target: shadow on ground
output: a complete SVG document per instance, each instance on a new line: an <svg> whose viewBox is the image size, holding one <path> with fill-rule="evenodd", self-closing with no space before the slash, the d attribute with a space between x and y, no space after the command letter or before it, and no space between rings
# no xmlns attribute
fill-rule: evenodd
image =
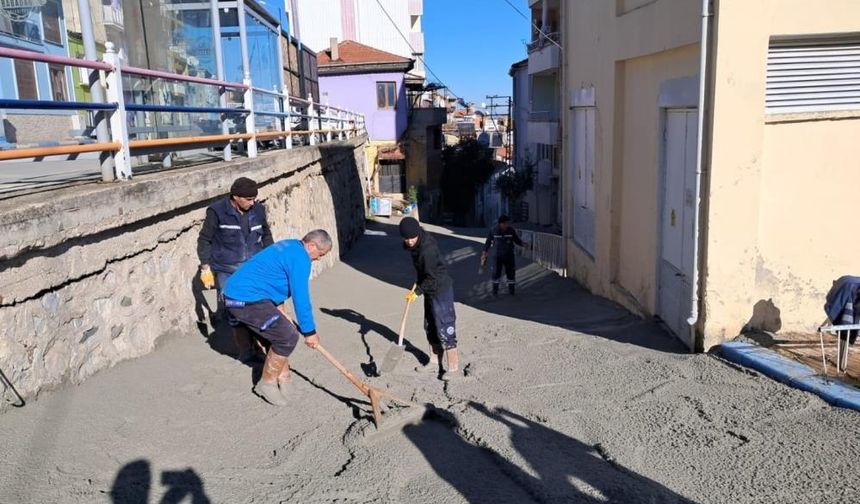
<svg viewBox="0 0 860 504"><path fill-rule="evenodd" d="M504 426L515 454L504 454L491 447L499 443L476 436L467 430L452 412L431 408L420 423L404 427L403 433L422 453L437 474L459 492L467 502L521 503L526 502L566 502L589 503L619 502L692 504L692 502L660 484L624 468L605 455L600 445L591 446L535 421L503 408L490 409L471 400L465 414L475 411L486 418L475 418L476 422L493 421ZM500 426L488 426L494 430Z"/></svg>
<svg viewBox="0 0 860 504"><path fill-rule="evenodd" d="M110 496L112 504L149 504L152 490L152 471L149 461L140 458L123 466L117 474L110 492ZM202 479L191 468L180 471L165 471L161 473L160 484L166 488L164 494L159 502L163 504L178 504L182 502L189 502L193 504L210 504L210 500L204 492Z"/></svg>
<svg viewBox="0 0 860 504"><path fill-rule="evenodd" d="M475 230L458 230L458 235L434 233L454 281L456 301L482 311L559 327L612 340L670 353L687 353L686 347L655 322L637 317L615 303L591 294L572 279L563 278L537 265L518 258L517 281L517 296L508 296L504 288L498 298L491 297L490 272L478 273L478 257L482 248L483 234ZM371 221L359 247L355 247L342 259L346 264L370 276L408 290L414 281L415 275L409 254L403 251L396 223ZM382 334L390 338L391 331Z"/></svg>

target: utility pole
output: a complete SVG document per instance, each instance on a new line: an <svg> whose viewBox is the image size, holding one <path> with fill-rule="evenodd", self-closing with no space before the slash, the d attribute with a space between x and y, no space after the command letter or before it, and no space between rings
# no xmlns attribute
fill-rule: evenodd
<svg viewBox="0 0 860 504"><path fill-rule="evenodd" d="M491 101L488 107L491 120L495 123L494 114L497 107L507 107L507 117L505 137L506 137L507 147L505 154L505 161L508 166L512 166L512 116L512 97L507 95L489 95L485 98ZM494 102L498 99L505 99L507 103L496 105Z"/></svg>

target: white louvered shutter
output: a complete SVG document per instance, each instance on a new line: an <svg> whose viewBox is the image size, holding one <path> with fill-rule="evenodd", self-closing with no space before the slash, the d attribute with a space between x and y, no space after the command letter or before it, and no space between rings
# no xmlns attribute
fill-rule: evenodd
<svg viewBox="0 0 860 504"><path fill-rule="evenodd" d="M849 41L812 41L794 42L772 41L769 47L767 69L766 112L770 114L779 113L817 112L849 110L860 110L860 39Z"/></svg>

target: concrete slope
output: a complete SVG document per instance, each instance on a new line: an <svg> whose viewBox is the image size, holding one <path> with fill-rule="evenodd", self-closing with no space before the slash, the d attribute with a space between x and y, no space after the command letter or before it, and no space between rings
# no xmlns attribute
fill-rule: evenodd
<svg viewBox="0 0 860 504"><path fill-rule="evenodd" d="M293 356L293 404L281 409L264 404L250 393L253 371L232 359L220 333L210 337L211 345L199 334L180 334L166 340L156 352L99 374L78 387L59 390L1 416L0 502L191 502L293 502L514 503L597 502L758 503L855 502L860 498L856 482L860 447L850 441L860 436L860 413L832 407L815 397L705 355L690 355L661 329L587 293L577 284L523 264L519 297L490 300L488 278L477 276L478 238L440 230L439 242L451 261L457 287L458 330L467 377L447 385L432 376L418 374L411 369L426 356L419 305L407 324L408 350L395 373L367 380L426 406L386 412L383 429L376 431L368 422L368 403L323 359L302 345ZM315 280L312 286L322 342L356 374L382 359L395 336L406 289L413 279L408 256L400 247L394 226L376 223L341 263Z"/></svg>

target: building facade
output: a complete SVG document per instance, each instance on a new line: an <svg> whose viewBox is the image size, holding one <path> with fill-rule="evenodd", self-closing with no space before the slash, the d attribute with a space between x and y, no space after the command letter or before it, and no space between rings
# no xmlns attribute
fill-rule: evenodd
<svg viewBox="0 0 860 504"><path fill-rule="evenodd" d="M836 277L856 272L859 239L847 230L860 177L853 145L860 132L860 88L851 77L859 67L860 4L847 0L833 0L824 10L817 0L777 1L622 0L615 2L587 1L562 2L564 65L562 94L564 162L563 184L568 270L588 288L645 315L655 315L692 350L706 350L749 329L813 332L825 319L822 307L826 294Z"/></svg>
<svg viewBox="0 0 860 504"><path fill-rule="evenodd" d="M423 0L379 0L381 2L361 0L287 0L286 5L290 19L292 33L297 35L303 44L318 52L328 49L331 37L344 41L350 40L415 61L413 68L407 75L407 81L410 85L421 86L425 78L424 59L424 37L422 25L423 11Z"/></svg>

